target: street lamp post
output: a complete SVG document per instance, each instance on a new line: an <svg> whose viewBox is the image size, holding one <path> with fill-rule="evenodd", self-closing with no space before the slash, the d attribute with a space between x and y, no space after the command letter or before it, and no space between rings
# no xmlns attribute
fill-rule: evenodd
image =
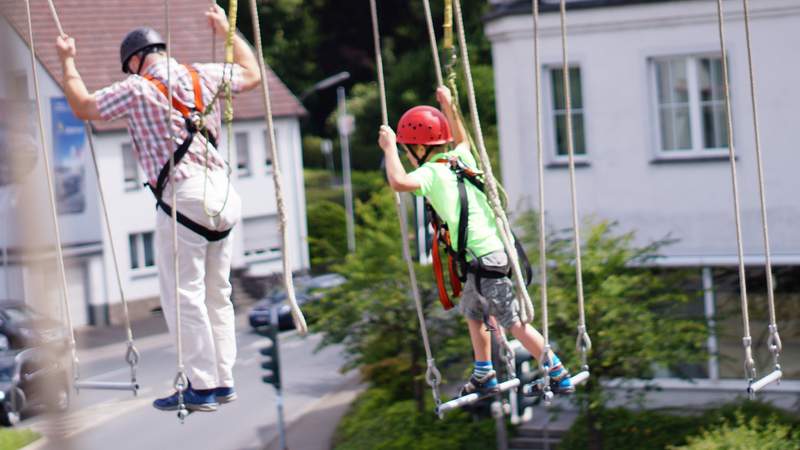
<svg viewBox="0 0 800 450"><path fill-rule="evenodd" d="M354 130L354 116L347 114L345 88L340 85L337 89L338 112L337 125L340 138L342 157L342 163L346 216L346 226L348 250L351 254L355 250L354 215L351 173L349 140L349 136Z"/></svg>

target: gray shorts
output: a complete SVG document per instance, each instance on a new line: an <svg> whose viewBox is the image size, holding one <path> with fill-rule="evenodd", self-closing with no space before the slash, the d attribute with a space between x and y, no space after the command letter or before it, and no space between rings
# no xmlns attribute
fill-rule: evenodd
<svg viewBox="0 0 800 450"><path fill-rule="evenodd" d="M510 328L514 323L519 321L519 305L515 298L514 288L512 282L508 277L496 278L481 277L481 295L476 287L475 274L469 273L460 301L460 308L463 315L468 319L482 321L486 319L485 315L494 316L501 327ZM508 257L504 251L497 251L481 257L481 262L485 269L497 268L497 272L506 272L508 264Z"/></svg>

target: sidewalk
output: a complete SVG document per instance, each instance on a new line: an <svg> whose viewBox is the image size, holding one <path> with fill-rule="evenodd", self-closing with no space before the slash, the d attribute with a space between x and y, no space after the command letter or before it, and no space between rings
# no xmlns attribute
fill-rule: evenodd
<svg viewBox="0 0 800 450"><path fill-rule="evenodd" d="M331 450L332 442L338 424L356 398L367 387L362 384L356 384L357 377L351 377L354 384L348 384L340 391L326 395L308 409L298 418L287 425L287 449L292 450ZM264 448L268 450L281 450L279 439L277 437Z"/></svg>
<svg viewBox="0 0 800 450"><path fill-rule="evenodd" d="M76 343L78 349L88 349L107 346L113 344L124 343L127 339L126 328L122 325L112 325L110 326L90 326L84 327L75 331ZM131 326L135 340L155 335L167 333L167 328L164 318L159 314L155 314L146 318L140 319L132 322Z"/></svg>

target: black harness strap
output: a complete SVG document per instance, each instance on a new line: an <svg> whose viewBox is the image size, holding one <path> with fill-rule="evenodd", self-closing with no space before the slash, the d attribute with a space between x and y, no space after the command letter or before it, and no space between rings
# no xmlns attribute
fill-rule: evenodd
<svg viewBox="0 0 800 450"><path fill-rule="evenodd" d="M460 159L454 157L446 160L439 160L443 163L447 163L455 175L458 183L460 209L459 220L457 251L453 251L452 247L447 248L451 258L455 257L458 266L457 277L462 282L466 282L468 273L472 273L475 277L476 289L482 296L481 283L481 278L497 279L512 276L510 263L500 270L496 268L490 269L483 265L481 259L467 248L469 217L469 204L465 181L469 182L481 192L485 192L485 184L479 179L479 175L463 163ZM531 284L533 273L529 260L519 240L512 230L512 236L515 242L515 248L519 258L525 269L526 286ZM472 261L467 261L467 251L472 255ZM440 245L437 241L432 245Z"/></svg>
<svg viewBox="0 0 800 450"><path fill-rule="evenodd" d="M177 148L173 154L172 160L176 167L188 152L188 151L197 134L201 132L212 146L217 147L217 142L213 135L204 128L200 131L190 115L183 113L188 134L186 138ZM218 241L227 238L232 229L223 230L221 231L210 229L194 221L177 210L176 215L177 222L192 231L204 237L207 241L212 242ZM172 215L172 207L162 200L162 198L165 187L169 180L169 176L171 165L169 159L160 171L154 187L149 183L144 183L152 192L156 199L156 209L160 208L168 215ZM197 106L193 111L198 112Z"/></svg>

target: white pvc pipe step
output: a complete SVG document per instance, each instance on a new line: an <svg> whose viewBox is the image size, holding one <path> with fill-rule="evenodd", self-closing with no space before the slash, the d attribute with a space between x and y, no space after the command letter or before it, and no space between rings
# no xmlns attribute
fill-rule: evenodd
<svg viewBox="0 0 800 450"><path fill-rule="evenodd" d="M140 387L138 383L128 382L119 382L97 381L82 381L74 383L75 390L108 390L131 391L137 393Z"/></svg>
<svg viewBox="0 0 800 450"><path fill-rule="evenodd" d="M753 383L748 389L749 392L754 393L759 391L768 385L774 382L779 381L782 377L782 370L776 370Z"/></svg>
<svg viewBox="0 0 800 450"><path fill-rule="evenodd" d="M442 404L436 409L436 413L441 417L449 411L469 405L477 402L487 396L481 396L475 392L452 400ZM514 378L498 385L499 390L498 394L516 388L520 385L519 379Z"/></svg>

